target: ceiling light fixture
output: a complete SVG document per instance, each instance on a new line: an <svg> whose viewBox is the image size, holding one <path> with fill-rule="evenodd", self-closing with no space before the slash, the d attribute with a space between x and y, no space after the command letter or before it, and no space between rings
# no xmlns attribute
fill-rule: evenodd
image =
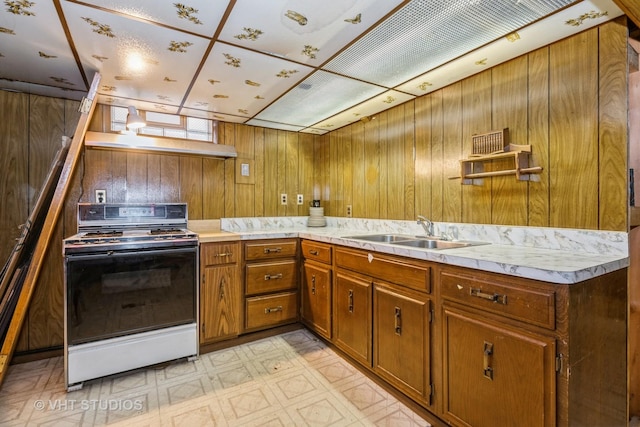
<svg viewBox="0 0 640 427"><path fill-rule="evenodd" d="M128 109L129 112L127 116L126 125L127 129L138 129L146 126L146 122L138 113L134 106L129 106Z"/></svg>

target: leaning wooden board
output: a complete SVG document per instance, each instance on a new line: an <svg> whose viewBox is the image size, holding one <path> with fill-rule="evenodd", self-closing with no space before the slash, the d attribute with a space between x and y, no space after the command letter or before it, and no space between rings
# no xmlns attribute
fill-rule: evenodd
<svg viewBox="0 0 640 427"><path fill-rule="evenodd" d="M37 232L44 220L56 186L69 149L69 138L63 136L63 144L56 154L36 202L35 206L26 222L21 227L21 234L11 254L0 275L0 338L4 338L8 321L10 301L16 301L13 297L15 288L10 285L15 281L14 279L17 268L29 262L30 254L37 240Z"/></svg>
<svg viewBox="0 0 640 427"><path fill-rule="evenodd" d="M50 205L29 264L26 273L19 297L5 337L0 350L0 383L1 385L7 372L9 363L19 337L21 328L28 311L29 303L33 294L42 265L64 203L71 181L74 172L78 163L82 149L84 137L96 105L95 99L101 78L100 74L96 73L87 96L90 106L88 110L82 113L76 129Z"/></svg>

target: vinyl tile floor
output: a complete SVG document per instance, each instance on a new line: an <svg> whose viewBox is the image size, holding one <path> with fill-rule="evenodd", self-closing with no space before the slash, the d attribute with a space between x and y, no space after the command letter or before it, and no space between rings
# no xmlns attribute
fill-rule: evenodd
<svg viewBox="0 0 640 427"><path fill-rule="evenodd" d="M103 425L134 426L389 426L397 427L431 425L348 363L305 329L295 331L201 355L196 361L184 361L87 382L82 389L67 393L64 384L64 363L62 357L48 359L11 366L0 391L0 426L99 426Z"/></svg>

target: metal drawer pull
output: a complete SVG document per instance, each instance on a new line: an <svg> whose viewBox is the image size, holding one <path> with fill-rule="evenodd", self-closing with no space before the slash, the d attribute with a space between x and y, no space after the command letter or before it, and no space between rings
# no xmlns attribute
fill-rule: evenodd
<svg viewBox="0 0 640 427"><path fill-rule="evenodd" d="M277 253L281 252L281 248L279 247L275 248L264 248L264 253L267 254L274 252Z"/></svg>
<svg viewBox="0 0 640 427"><path fill-rule="evenodd" d="M354 309L353 298L353 290L350 289L348 293L348 309L349 313L353 313Z"/></svg>
<svg viewBox="0 0 640 427"><path fill-rule="evenodd" d="M266 308L265 309L265 314L268 314L274 312L279 312L283 310L283 307L281 306L276 306L278 307Z"/></svg>
<svg viewBox="0 0 640 427"><path fill-rule="evenodd" d="M308 252L312 255L316 256L320 253L316 250L311 250Z"/></svg>
<svg viewBox="0 0 640 427"><path fill-rule="evenodd" d="M401 335L401 328L402 330L401 321L401 308L399 307L395 307L395 332L397 335Z"/></svg>
<svg viewBox="0 0 640 427"><path fill-rule="evenodd" d="M229 252L230 253L221 253L215 254L215 257L228 257L233 256L233 253Z"/></svg>
<svg viewBox="0 0 640 427"><path fill-rule="evenodd" d="M283 278L283 274L281 273L274 275L266 275L264 276L264 280L267 281L273 279L281 279Z"/></svg>
<svg viewBox="0 0 640 427"><path fill-rule="evenodd" d="M493 353L493 343L485 341L483 347L483 373L484 377L493 380L493 369L491 365L492 359L491 357Z"/></svg>
<svg viewBox="0 0 640 427"><path fill-rule="evenodd" d="M480 289L470 288L470 295L476 297L488 300L493 302L502 304L507 306L507 295L503 295L495 293L493 294L485 293Z"/></svg>

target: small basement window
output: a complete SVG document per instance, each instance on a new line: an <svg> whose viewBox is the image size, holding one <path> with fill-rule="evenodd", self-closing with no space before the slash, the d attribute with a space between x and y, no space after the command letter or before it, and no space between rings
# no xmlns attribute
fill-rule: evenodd
<svg viewBox="0 0 640 427"><path fill-rule="evenodd" d="M142 111L138 109L138 113L144 118L147 123L145 127L138 129L138 133L142 135L166 137L214 142L214 125L213 120L202 118L183 116L163 113ZM116 132L126 131L126 122L128 111L126 107L111 106L111 131Z"/></svg>

